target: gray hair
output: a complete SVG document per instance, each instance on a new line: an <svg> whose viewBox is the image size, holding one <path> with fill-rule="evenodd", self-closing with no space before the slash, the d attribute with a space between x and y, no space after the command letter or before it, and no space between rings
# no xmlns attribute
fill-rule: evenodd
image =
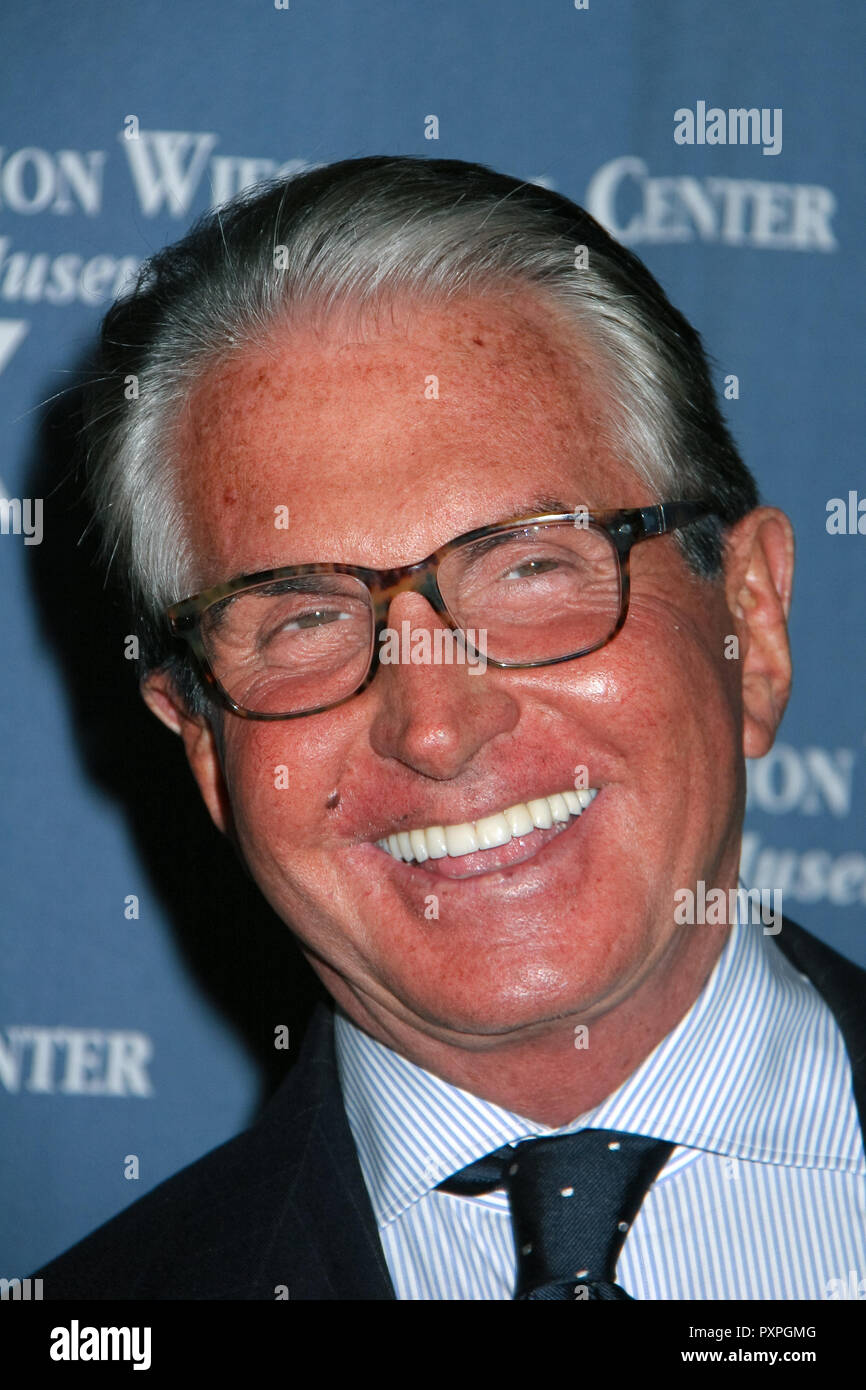
<svg viewBox="0 0 866 1390"><path fill-rule="evenodd" d="M658 497L702 498L711 504L715 515L678 533L677 542L694 572L711 579L720 572L724 529L758 504L758 493L721 417L699 335L673 306L640 260L610 237L587 212L555 192L462 161L370 156L341 162L256 186L203 217L185 237L143 264L133 290L114 304L103 322L97 371L85 391L83 432L89 498L102 534L103 556L119 567L138 627L143 671L171 662L182 691L195 709L203 710L202 692L186 661L175 654L161 615L165 605L186 595L194 566L175 484L180 461L173 456L172 431L192 385L209 368L266 340L291 321L322 321L340 308L370 309L399 298L442 304L468 294L531 289L552 308L563 311L604 369L612 407L611 428L622 458Z"/></svg>

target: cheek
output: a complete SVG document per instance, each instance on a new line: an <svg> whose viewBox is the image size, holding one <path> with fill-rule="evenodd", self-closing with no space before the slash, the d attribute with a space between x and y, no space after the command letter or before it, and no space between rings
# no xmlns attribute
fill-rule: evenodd
<svg viewBox="0 0 866 1390"><path fill-rule="evenodd" d="M286 843L296 846L315 844L318 814L311 814L311 807L323 816L327 794L328 763L320 749L308 750L302 737L293 731L287 735L286 726L249 723L243 726L226 747L224 770L239 838L248 857Z"/></svg>
<svg viewBox="0 0 866 1390"><path fill-rule="evenodd" d="M702 625L679 619L641 638L639 624L635 628L635 647L626 648L607 693L609 715L624 731L638 777L634 790L661 815L678 823L688 838L705 834L709 825L717 831L737 801L742 777L742 725L739 663L725 661L723 653L724 634L711 614Z"/></svg>

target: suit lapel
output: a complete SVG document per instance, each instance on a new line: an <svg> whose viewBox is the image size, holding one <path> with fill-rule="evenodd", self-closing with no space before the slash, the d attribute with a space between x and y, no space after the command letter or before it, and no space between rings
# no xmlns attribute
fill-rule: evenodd
<svg viewBox="0 0 866 1390"><path fill-rule="evenodd" d="M335 1054L332 1009L320 1003L310 1020L299 1060L270 1103L256 1128L264 1145L264 1153L288 1179L284 1203L267 1249L258 1282L266 1297L273 1298L276 1285L286 1284L290 1298L348 1300L395 1300L374 1216L343 1105Z"/></svg>
<svg viewBox="0 0 866 1390"><path fill-rule="evenodd" d="M774 940L792 964L809 978L830 1008L842 1033L852 1068L853 1089L865 1147L866 1143L866 1007L866 972L790 920L785 917L781 931Z"/></svg>
<svg viewBox="0 0 866 1390"><path fill-rule="evenodd" d="M395 1300L395 1296L343 1104L335 1054L332 1009L320 1003L311 1019L299 1060L270 1103L255 1130L262 1146L261 1161L280 1174L278 1213L271 1209L267 1245L252 1297L274 1298L274 1287L286 1284L290 1297L311 1300ZM863 1007L865 972L786 918L776 941L786 958L815 985L834 1015L842 1033L851 1062L855 1097L866 1144L866 1020Z"/></svg>

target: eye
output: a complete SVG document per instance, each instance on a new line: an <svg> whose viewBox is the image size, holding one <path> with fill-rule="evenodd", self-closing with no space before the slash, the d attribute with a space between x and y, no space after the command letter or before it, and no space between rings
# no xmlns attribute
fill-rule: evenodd
<svg viewBox="0 0 866 1390"><path fill-rule="evenodd" d="M335 638L337 626L344 623L357 624L364 621L358 614L341 608L323 607L307 607L299 611L285 610L285 605L281 605L284 610L270 615L269 619L261 625L256 641L259 650L268 650L271 654L290 645L296 646L305 638L327 640L326 635L330 630Z"/></svg>
<svg viewBox="0 0 866 1390"><path fill-rule="evenodd" d="M294 628L304 629L317 627L338 621L351 619L352 615L344 611L325 609L316 609L299 615L283 624L280 630L286 630Z"/></svg>
<svg viewBox="0 0 866 1390"><path fill-rule="evenodd" d="M547 572L558 567L558 561L551 559L529 559L513 566L505 573L504 578L522 578L529 577L534 574L539 574Z"/></svg>

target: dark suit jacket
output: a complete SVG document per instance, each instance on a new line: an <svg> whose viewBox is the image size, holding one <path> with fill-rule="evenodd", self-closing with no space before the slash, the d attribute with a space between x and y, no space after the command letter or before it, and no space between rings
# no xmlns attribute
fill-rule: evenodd
<svg viewBox="0 0 866 1390"><path fill-rule="evenodd" d="M277 1286L286 1286L291 1300L389 1300L395 1297L343 1105L337 1072L331 1008L321 1004L311 1020L298 1061L253 1127L169 1179L33 1276L44 1279L44 1299L110 1299L275 1300ZM776 941L795 967L810 978L835 1014L850 1056L861 1126L866 1134L866 973L793 923L786 921Z"/></svg>

